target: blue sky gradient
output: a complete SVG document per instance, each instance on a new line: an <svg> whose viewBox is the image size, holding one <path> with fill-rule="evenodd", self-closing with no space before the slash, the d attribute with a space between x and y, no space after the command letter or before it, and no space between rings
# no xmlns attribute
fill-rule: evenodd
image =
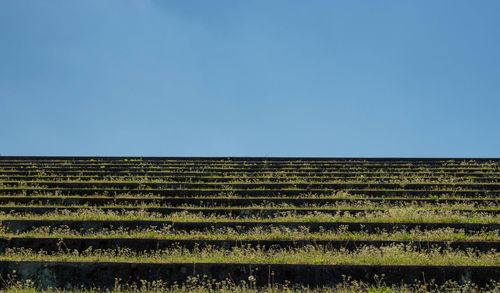
<svg viewBox="0 0 500 293"><path fill-rule="evenodd" d="M460 1L456 0L394 1L313 1L273 0L249 1L217 0L213 1L113 0L74 1L0 0L0 155L123 155L168 156L315 156L500 157L500 0Z"/></svg>

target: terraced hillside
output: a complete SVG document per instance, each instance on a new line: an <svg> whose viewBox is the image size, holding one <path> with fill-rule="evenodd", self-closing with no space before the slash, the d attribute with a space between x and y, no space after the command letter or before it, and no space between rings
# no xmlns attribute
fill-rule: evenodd
<svg viewBox="0 0 500 293"><path fill-rule="evenodd" d="M10 289L28 288L141 288L146 291L167 290L250 289L316 288L323 290L355 291L375 287L419 288L424 291L439 288L477 288L499 291L500 273L499 240L500 160L386 159L215 158L130 158L0 157L0 269L1 285Z"/></svg>

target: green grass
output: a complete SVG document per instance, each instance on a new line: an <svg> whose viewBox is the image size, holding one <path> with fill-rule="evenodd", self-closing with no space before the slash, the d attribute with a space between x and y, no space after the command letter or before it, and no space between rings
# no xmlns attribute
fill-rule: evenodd
<svg viewBox="0 0 500 293"><path fill-rule="evenodd" d="M175 208L190 211L204 210L208 211L215 210L260 210L264 211L295 210L299 211L306 210L326 211L351 210L363 211L378 210L388 210L398 208L413 209L417 211L436 211L441 210L445 211L468 212L485 212L500 211L500 207L493 202L458 202L454 203L404 202L395 203L381 202L375 202L352 201L348 202L338 202L324 204L312 203L306 203L302 205L269 202L264 204L252 204L244 206L239 206L235 205L229 206L210 206L208 202L202 205L186 204L179 205L151 203L123 204L82 205L60 204L55 204L17 203L13 202L5 204L0 204L0 208L45 208L62 209L66 208L77 209L84 209L90 207L104 209L120 209L127 210L155 208Z"/></svg>
<svg viewBox="0 0 500 293"><path fill-rule="evenodd" d="M465 251L439 248L424 251L415 249L411 246L394 245L377 248L370 246L362 246L354 251L350 251L342 249L330 249L319 246L304 246L306 247L283 249L264 249L260 247L234 247L230 249L223 249L209 246L204 248L186 249L181 247L169 249L141 252L135 252L125 248L103 250L90 248L84 251L63 251L50 254L42 251L34 251L22 248L8 248L0 257L0 261L32 261L55 262L84 262L88 263L105 262L132 263L236 263L247 264L295 264L328 265L411 265L442 266L500 266L500 257L496 251L480 252L469 250Z"/></svg>
<svg viewBox="0 0 500 293"><path fill-rule="evenodd" d="M128 194L125 192L111 196L96 192L92 195L80 196L82 195L64 195L57 191L52 192L35 192L30 195L20 193L11 195L0 195L0 198L21 198L19 199L31 198L35 201L39 199L52 198L87 199L115 199L113 198L136 200L144 199L149 200L157 200L173 198L183 198L202 199L207 201L212 200L234 199L257 200L264 200L268 199L279 200L286 200L292 198L285 196L238 196L228 192L221 195L194 195L189 197L176 195L168 196L163 196L145 193L143 194ZM492 196L479 196L471 198L464 197L460 197L450 194L433 194L430 192L426 197L412 196L369 196L358 194L355 195L342 191L336 192L329 192L322 194L304 193L293 196L293 199L300 199L313 201L316 199L326 199L370 202L370 201L391 200L413 201L415 202L428 200L432 200L437 202L442 201L466 201L470 200L485 201L500 201L500 197Z"/></svg>
<svg viewBox="0 0 500 293"><path fill-rule="evenodd" d="M243 232L230 228L215 228L208 231L192 231L186 232L173 230L170 226L158 228L130 229L119 227L110 230L94 231L86 231L72 230L66 227L53 227L45 226L34 228L30 231L19 233L11 233L0 227L0 237L10 239L15 237L22 238L40 238L73 239L83 238L102 239L114 239L118 238L139 239L184 240L218 240L241 241L264 240L314 241L354 241L358 240L411 241L500 241L500 236L498 231L467 233L462 229L445 228L428 230L414 229L410 230L380 231L373 233L348 231L347 227L341 228L336 231L310 232L307 227L301 227L297 229L293 229L281 226L274 226L266 228L260 227L252 228L247 231Z"/></svg>
<svg viewBox="0 0 500 293"><path fill-rule="evenodd" d="M408 184L426 186L446 186L450 187L471 185L486 186L500 186L495 182L451 182L443 179L430 181L410 180L412 179L407 177L401 178L393 178L384 182L377 180L370 180L367 178L360 178L356 180L351 179L347 180L343 179L315 181L308 181L298 178L294 179L289 177L280 182L275 181L263 180L256 181L253 179L244 180L235 178L231 181L215 182L182 182L171 180L142 180L138 178L134 180L123 180L118 178L113 180L58 180L29 180L31 181L21 180L16 181L8 180L0 181L3 186L42 186L45 184L57 184L61 183L65 184L86 185L98 184L103 185L133 185L150 184L159 185L163 184L167 185L182 184L195 187L199 185L203 186L208 185L212 185L217 187L222 186L230 187L234 185L246 185L250 186L257 185L265 185L269 186L278 185L295 185L293 184L307 185L312 187L332 184L333 185L366 185L389 184L398 186L401 185L403 186Z"/></svg>
<svg viewBox="0 0 500 293"><path fill-rule="evenodd" d="M500 284L493 282L482 288L470 282L463 282L461 283L449 281L444 284L440 285L435 284L432 280L427 282L417 282L413 284L386 285L382 276L376 276L373 284L357 281L346 277L343 281L332 287L326 287L312 288L288 284L271 284L257 288L251 276L246 280L237 283L233 280L229 278L224 280L214 280L206 276L195 275L188 277L186 282L170 284L162 280L150 281L143 280L134 284L122 284L121 280L115 280L115 286L110 289L95 288L66 290L52 289L39 290L31 280L21 282L12 277L6 283L7 288L1 291L7 293L34 293L38 292L47 293L73 292L76 293L95 293L99 292L118 293L149 293L153 292L158 293L236 293L358 293L362 292L373 293L432 293L436 292L459 293L467 292L470 293L497 293L500 289Z"/></svg>
<svg viewBox="0 0 500 293"><path fill-rule="evenodd" d="M97 186L85 187L77 187L78 191L95 192L101 190L106 190L110 192L124 192L129 191L149 193L160 192L192 191L195 192L205 192L222 193L227 192L242 193L250 191L262 191L273 192L280 191L284 192L289 191L303 191L304 193L311 192L328 194L332 192L332 189L325 188L315 189L301 188L292 186L278 189L267 189L263 186L250 189L241 189L229 188L225 189L221 188L185 188L180 185L176 188L168 187L164 188L160 186L156 188L151 188L147 186L139 188L135 188L119 187L115 186L111 188L102 188ZM342 189L348 193L356 193L363 194L363 192L369 193L374 192L396 192L402 194L410 192L427 193L432 194L433 192L449 194L465 193L472 194L478 194L491 193L496 197L500 190L492 191L468 188L456 187L455 189L445 188L419 189L411 189L397 188L389 189L359 188L361 189L348 188ZM0 193L11 192L42 192L46 193L55 192L69 192L75 189L68 187L42 187L20 186L0 186Z"/></svg>
<svg viewBox="0 0 500 293"><path fill-rule="evenodd" d="M106 211L98 208L91 207L76 211L62 210L58 210L40 215L26 213L18 214L0 214L0 221L13 220L78 220L82 221L87 220L117 221L122 220L162 221L187 222L210 222L214 223L241 222L273 222L277 223L292 222L302 222L306 223L325 222L368 223L447 223L500 224L500 215L494 215L475 212L466 214L458 212L443 210L436 211L428 210L417 210L410 208L396 208L378 212L368 212L360 215L352 213L342 213L330 214L318 212L313 212L306 214L298 214L291 212L283 212L271 218L267 217L252 216L246 217L238 217L222 215L203 215L198 213L178 212L168 215L163 215L142 210L128 211Z"/></svg>

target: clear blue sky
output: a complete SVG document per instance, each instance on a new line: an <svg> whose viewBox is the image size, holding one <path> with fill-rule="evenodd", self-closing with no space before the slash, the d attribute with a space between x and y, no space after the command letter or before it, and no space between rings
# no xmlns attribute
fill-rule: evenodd
<svg viewBox="0 0 500 293"><path fill-rule="evenodd" d="M0 0L0 155L136 155L173 156L178 155L261 156L445 156L500 157L500 1L415 0L371 1L304 1L282 0L240 1L230 0L218 1L109 0L79 1Z"/></svg>

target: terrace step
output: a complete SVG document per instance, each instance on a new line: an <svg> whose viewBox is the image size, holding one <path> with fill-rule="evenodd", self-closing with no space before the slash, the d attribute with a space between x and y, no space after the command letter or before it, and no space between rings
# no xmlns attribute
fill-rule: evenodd
<svg viewBox="0 0 500 293"><path fill-rule="evenodd" d="M473 171L467 170L439 171L435 170L431 171L412 171L384 170L383 174L379 170L365 171L354 171L330 170L308 171L298 171L274 172L270 170L266 171L232 171L218 172L208 171L200 169L195 171L191 170L177 171L179 170L134 170L126 169L121 171L99 170L70 170L64 171L28 169L20 170L0 170L0 176L36 176L40 175L75 176L99 176L103 177L108 176L189 176L193 177L202 176L213 176L217 177L228 176L241 176L248 177L257 176L271 176L284 178L291 177L318 177L322 176L329 177L337 176L342 177L355 177L379 175L392 176L405 176L411 178L425 176L430 176L481 177L499 177L500 171Z"/></svg>
<svg viewBox="0 0 500 293"><path fill-rule="evenodd" d="M393 159L389 160L381 159L354 159L350 160L342 158L335 159L311 158L285 158L281 159L269 158L226 158L222 159L194 158L160 158L156 159L150 158L138 158L130 160L121 158L100 158L96 160L92 158L87 158L83 159L73 158L58 160L51 157L44 159L37 157L22 159L17 158L13 159L3 156L0 162L3 165L26 165L30 166L37 165L50 165L54 164L61 165L65 165L69 164L76 165L97 165L101 164L116 165L136 165L140 164L147 165L176 165L180 166L199 165L263 165L267 166L278 165L287 165L291 166L300 165L339 165L343 166L348 165L357 165L404 166L464 166L481 164L485 164L493 166L499 163L499 159L468 159L464 160L456 159L451 160L435 159Z"/></svg>
<svg viewBox="0 0 500 293"><path fill-rule="evenodd" d="M103 238L99 238L71 237L67 238L43 237L11 237L7 238L0 238L0 253L4 253L7 248L26 248L38 251L42 250L46 252L75 251L84 251L90 248L97 249L112 249L125 248L135 251L150 251L181 247L189 249L208 247L206 246L228 249L235 247L287 248L310 246L323 247L330 249L340 249L355 250L363 246L368 246L379 247L393 245L402 245L420 250L427 250L433 248L440 247L449 249L462 250L470 249L483 252L493 250L500 250L500 241L436 241L432 240L418 241L376 240L260 240L237 240L215 239L208 240L186 239L163 239L141 238L117 238L113 237Z"/></svg>
<svg viewBox="0 0 500 293"><path fill-rule="evenodd" d="M170 196L212 196L228 194L239 196L292 196L315 195L330 195L339 192L345 192L352 195L381 196L394 196L415 195L413 196L445 195L478 197L483 196L496 197L500 197L500 190L426 190L404 189L390 189L386 190L380 189L283 189L264 190L260 189L236 189L232 190L214 189L120 189L102 188L98 189L86 188L23 188L0 188L0 195L9 195L22 193L27 195L31 195L51 193L56 193L64 195L71 195L120 194L140 194Z"/></svg>
<svg viewBox="0 0 500 293"><path fill-rule="evenodd" d="M135 181L156 183L153 181L158 181L168 183L184 183L188 182L197 183L215 183L234 182L252 180L257 183L262 182L268 182L287 183L297 181L316 183L341 181L346 182L371 182L371 184L382 183L390 183L395 181L395 177L387 176L379 176L375 174L363 175L357 177L345 175L346 176L310 176L288 177L284 178L255 175L251 177L239 176L234 177L226 176L184 176L178 175L174 176L166 175L162 176L160 175L154 176L150 175L142 176L130 176L123 174L116 176L106 178L107 181ZM87 182L102 180L102 176L94 175L12 175L0 174L0 182L13 181L25 183L35 183L39 181L49 181L66 182L70 181ZM425 182L435 182L448 181L451 183L496 183L500 182L500 176L472 176L419 176L418 179ZM412 183L411 180L406 179L405 183Z"/></svg>
<svg viewBox="0 0 500 293"><path fill-rule="evenodd" d="M138 207L123 206L119 207L97 207L104 212L138 212L155 213L164 215L168 215L176 213L185 212L206 215L221 215L237 217L271 217L278 214L291 213L299 215L311 214L316 212L324 214L330 214L332 215L350 213L348 214L363 214L388 211L391 208L334 208L261 208L237 207L233 206L229 208L214 208L192 207ZM89 210L89 206L81 206L77 207L71 206L7 206L0 206L0 213L23 213L37 215L51 213L64 210L73 212L85 210ZM500 215L500 208L492 208L488 209L484 208L471 209L463 208L451 208L446 211L464 214L480 213L491 215ZM426 209L429 210L439 211L441 209Z"/></svg>
<svg viewBox="0 0 500 293"><path fill-rule="evenodd" d="M55 219L53 220L19 219L3 219L0 223L8 232L16 233L27 232L37 227L66 227L72 230L81 231L109 229L115 229L119 227L130 229L155 228L169 227L177 231L208 231L212 229L227 228L231 228L241 231L247 231L250 229L258 227L285 227L293 229L308 228L310 232L327 231L333 231L341 229L347 229L347 231L364 231L370 233L374 233L380 231L392 231L406 229L410 230L417 229L425 230L447 228L462 229L467 233L473 233L479 231L496 231L500 230L500 224L495 223L489 224L463 223L417 223L395 222L391 223L383 222L311 222L255 221L211 222L185 222L153 220L62 220Z"/></svg>
<svg viewBox="0 0 500 293"><path fill-rule="evenodd" d="M484 286L492 280L500 280L500 266L425 266L403 265L317 265L295 264L213 263L161 263L77 262L17 261L0 261L0 277L6 280L13 270L25 278L33 280L43 288L53 287L64 288L69 284L77 284L84 287L97 287L101 289L112 289L115 285L115 280L120 279L130 283L138 283L142 280L150 281L159 280L181 283L186 281L187 277L195 275L206 275L208 279L224 280L229 277L238 284L242 281L248 282L248 277L253 276L257 286L265 286L272 282L281 283L287 281L293 284L300 284L313 287L326 286L334 286L342 281L344 276L351 276L355 279L367 282L374 282L373 276L384 276L385 283L389 285L406 284L411 284L418 281L425 282L432 278L436 284L442 284L451 280L458 282L466 280ZM47 274L54 278L46 278Z"/></svg>
<svg viewBox="0 0 500 293"><path fill-rule="evenodd" d="M66 189L71 188L104 189L147 189L186 190L209 189L218 189L223 191L227 188L238 190L287 190L291 189L314 190L362 190L366 189L373 190L423 190L430 191L451 190L500 191L500 183L403 183L331 183L314 182L302 183L199 183L183 182L179 183L173 182L160 183L148 182L80 182L34 181L29 182L11 181L0 181L5 186L24 188L29 188L26 186L41 188L55 188Z"/></svg>
<svg viewBox="0 0 500 293"><path fill-rule="evenodd" d="M500 198L418 198L414 197L398 198L322 198L320 197L316 198L272 197L247 197L243 198L231 197L143 197L139 196L133 197L124 197L102 196L98 197L86 196L69 197L65 196L0 196L0 204L32 204L36 203L40 204L67 205L84 205L97 206L109 204L124 205L156 204L167 206L180 206L184 205L201 206L241 206L264 205L280 205L284 204L289 205L299 206L347 204L354 203L361 206L365 203L370 204L376 203L399 204L427 204L431 203L440 204L459 204L496 205L500 205Z"/></svg>

